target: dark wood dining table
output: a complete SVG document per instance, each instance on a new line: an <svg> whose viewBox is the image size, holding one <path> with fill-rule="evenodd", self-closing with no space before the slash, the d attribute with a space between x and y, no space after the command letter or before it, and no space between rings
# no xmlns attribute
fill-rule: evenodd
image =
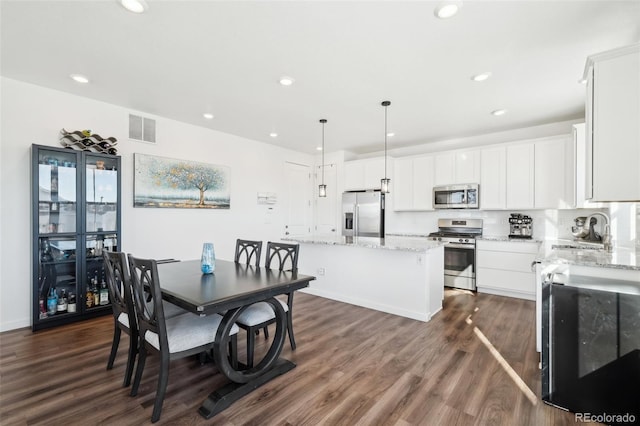
<svg viewBox="0 0 640 426"><path fill-rule="evenodd" d="M286 314L282 306L274 297L278 295L287 294L307 286L316 277L300 274L295 271L282 271L221 260L216 260L214 274L202 274L199 260L184 261L158 264L158 272L163 299L179 306L193 313L201 315L224 314L214 342L214 359L220 372L231 381L222 387L211 392L199 409L199 413L207 419L212 417L263 384L295 368L295 363L280 357L286 335L287 323ZM271 346L262 360L250 369L241 364L234 367L227 356L227 347L230 340L230 332L237 318L247 306L262 301L269 303L274 310L276 318L276 329Z"/></svg>

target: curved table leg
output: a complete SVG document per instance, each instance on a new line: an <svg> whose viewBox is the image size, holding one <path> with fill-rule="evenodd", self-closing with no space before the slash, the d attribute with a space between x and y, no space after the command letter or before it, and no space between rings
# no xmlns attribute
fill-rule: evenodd
<svg viewBox="0 0 640 426"><path fill-rule="evenodd" d="M271 305L274 310L276 319L276 330L272 344L264 358L256 365L250 369L242 370L233 368L227 356L227 348L230 338L229 333L237 318L248 306L230 310L226 313L217 331L214 347L214 358L219 371L232 382L210 394L199 409L199 414L208 419L227 408L236 401L270 380L295 368L295 364L279 357L284 345L287 322L286 314L281 305L274 297L264 301Z"/></svg>

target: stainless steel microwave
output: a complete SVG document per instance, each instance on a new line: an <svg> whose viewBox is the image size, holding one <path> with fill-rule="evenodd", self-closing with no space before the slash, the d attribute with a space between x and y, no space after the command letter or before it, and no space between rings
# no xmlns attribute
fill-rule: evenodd
<svg viewBox="0 0 640 426"><path fill-rule="evenodd" d="M433 188L433 207L437 209L479 209L479 184L458 184L460 185L437 186Z"/></svg>

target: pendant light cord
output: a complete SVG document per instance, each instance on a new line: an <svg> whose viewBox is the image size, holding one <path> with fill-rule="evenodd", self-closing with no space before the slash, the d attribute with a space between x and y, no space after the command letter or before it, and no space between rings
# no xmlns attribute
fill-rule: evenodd
<svg viewBox="0 0 640 426"><path fill-rule="evenodd" d="M325 169L324 162L324 157L325 153L324 152L325 148L324 144L325 136L325 124L323 121L322 126L322 183L324 186L324 167Z"/></svg>
<svg viewBox="0 0 640 426"><path fill-rule="evenodd" d="M385 175L385 179L387 179L387 105L385 105L385 125L384 132L385 148L384 146L385 154L384 161Z"/></svg>

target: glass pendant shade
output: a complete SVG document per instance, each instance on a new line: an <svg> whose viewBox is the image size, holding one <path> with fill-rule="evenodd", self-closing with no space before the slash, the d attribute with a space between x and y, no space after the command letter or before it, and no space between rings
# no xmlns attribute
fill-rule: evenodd
<svg viewBox="0 0 640 426"><path fill-rule="evenodd" d="M319 185L319 189L318 196L321 197L326 197L326 191L327 185L325 184L321 184Z"/></svg>
<svg viewBox="0 0 640 426"><path fill-rule="evenodd" d="M382 178L384 179L381 179L381 193L389 193L390 191L390 179L386 178Z"/></svg>

